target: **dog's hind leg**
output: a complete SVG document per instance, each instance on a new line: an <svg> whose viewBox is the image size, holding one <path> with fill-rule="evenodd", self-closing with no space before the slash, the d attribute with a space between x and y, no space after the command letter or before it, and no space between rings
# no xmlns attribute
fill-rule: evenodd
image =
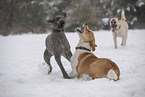
<svg viewBox="0 0 145 97"><path fill-rule="evenodd" d="M123 46L123 37L122 40L121 46Z"/></svg>
<svg viewBox="0 0 145 97"><path fill-rule="evenodd" d="M50 63L50 59L52 56L52 54L46 49L45 48L44 54L44 58L45 62L49 65L49 69L48 73L49 75L52 71L52 67Z"/></svg>
<svg viewBox="0 0 145 97"><path fill-rule="evenodd" d="M126 46L127 36L127 34L124 41L124 46Z"/></svg>
<svg viewBox="0 0 145 97"><path fill-rule="evenodd" d="M70 78L66 72L62 64L61 60L61 56L59 55L55 55L55 59L59 66L62 72L64 78L70 79Z"/></svg>
<svg viewBox="0 0 145 97"><path fill-rule="evenodd" d="M122 37L122 41L121 46L126 46L126 43L127 37Z"/></svg>
<svg viewBox="0 0 145 97"><path fill-rule="evenodd" d="M117 37L113 37L115 48L117 48Z"/></svg>

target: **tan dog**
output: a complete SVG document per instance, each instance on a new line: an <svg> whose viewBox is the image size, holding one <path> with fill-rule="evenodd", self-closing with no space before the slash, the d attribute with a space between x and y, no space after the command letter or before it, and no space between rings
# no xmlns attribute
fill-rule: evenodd
<svg viewBox="0 0 145 97"><path fill-rule="evenodd" d="M76 48L76 50L74 54L71 58L72 72L70 73L70 77L76 77L80 78L83 77L84 74L89 75L92 79L99 78L107 78L115 80L119 80L120 72L118 67L115 63L108 59L104 58L97 58L92 52L91 54L91 50L95 51L96 43L95 45L95 40L93 32L89 29L87 24L84 25L84 30L83 32L77 28L78 29L76 29L80 38L80 40Z"/></svg>
<svg viewBox="0 0 145 97"><path fill-rule="evenodd" d="M118 20L118 18L111 18L110 21L110 27L112 28L113 36L113 37L115 48L117 48L117 37L122 37L122 41L121 46L126 46L127 35L128 31L128 24L127 24L125 16L124 11L122 11L121 16L121 20Z"/></svg>

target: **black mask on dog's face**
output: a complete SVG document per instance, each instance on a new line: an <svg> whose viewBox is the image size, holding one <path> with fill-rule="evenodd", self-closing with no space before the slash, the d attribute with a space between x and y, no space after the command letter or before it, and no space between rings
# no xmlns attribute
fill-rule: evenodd
<svg viewBox="0 0 145 97"><path fill-rule="evenodd" d="M111 22L112 31L114 32L116 30L117 26L117 23L114 18Z"/></svg>
<svg viewBox="0 0 145 97"><path fill-rule="evenodd" d="M113 19L111 22L111 26L114 30L117 26L117 22Z"/></svg>
<svg viewBox="0 0 145 97"><path fill-rule="evenodd" d="M48 21L48 22L53 23L54 28L57 29L63 29L64 28L65 20L64 16L58 15L57 17L56 15L53 19L49 20Z"/></svg>

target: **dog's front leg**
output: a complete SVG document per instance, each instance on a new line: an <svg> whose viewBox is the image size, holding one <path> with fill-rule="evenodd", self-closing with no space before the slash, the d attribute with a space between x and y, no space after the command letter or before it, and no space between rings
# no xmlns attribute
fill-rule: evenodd
<svg viewBox="0 0 145 97"><path fill-rule="evenodd" d="M61 60L61 56L60 55L56 55L58 56L55 56L55 59L59 66L62 72L64 78L70 79L70 78L66 72L62 64Z"/></svg>
<svg viewBox="0 0 145 97"><path fill-rule="evenodd" d="M77 77L76 64L77 66L77 59L75 55L77 54L74 54L71 58L71 64L72 70L70 74L69 72L69 76L72 78Z"/></svg>
<svg viewBox="0 0 145 97"><path fill-rule="evenodd" d="M76 66L72 66L72 70L70 74L69 72L69 77L70 77L72 78L77 77L77 75Z"/></svg>

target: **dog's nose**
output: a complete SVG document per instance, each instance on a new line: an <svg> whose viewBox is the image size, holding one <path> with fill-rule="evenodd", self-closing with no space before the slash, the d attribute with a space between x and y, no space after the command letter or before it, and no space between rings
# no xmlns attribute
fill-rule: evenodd
<svg viewBox="0 0 145 97"><path fill-rule="evenodd" d="M88 23L85 23L85 25L88 25Z"/></svg>
<svg viewBox="0 0 145 97"><path fill-rule="evenodd" d="M112 29L114 26L115 25L112 25Z"/></svg>

